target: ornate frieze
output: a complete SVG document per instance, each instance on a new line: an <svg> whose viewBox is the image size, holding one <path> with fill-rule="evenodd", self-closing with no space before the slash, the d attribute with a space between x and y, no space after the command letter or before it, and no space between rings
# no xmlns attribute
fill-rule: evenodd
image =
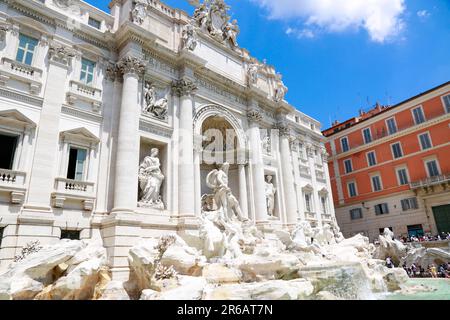
<svg viewBox="0 0 450 320"><path fill-rule="evenodd" d="M136 74L140 76L144 74L146 65L145 64L141 59L135 57L129 56L127 56L123 58L118 62L117 66L122 74Z"/></svg>
<svg viewBox="0 0 450 320"><path fill-rule="evenodd" d="M243 98L234 94L227 90L222 89L209 81L197 76L197 80L196 82L199 86L200 87L204 88L212 93L219 95L231 102L234 103L238 103L242 105L246 105L247 101Z"/></svg>
<svg viewBox="0 0 450 320"><path fill-rule="evenodd" d="M176 77L179 75L175 66L169 63L163 61L158 57L152 53L146 52L145 55L144 59L147 63L147 66L153 69L170 75Z"/></svg>
<svg viewBox="0 0 450 320"><path fill-rule="evenodd" d="M196 84L190 80L186 79L183 79L179 80L173 81L172 86L172 90L173 94L182 97L180 96L190 95L192 94L198 89Z"/></svg>
<svg viewBox="0 0 450 320"><path fill-rule="evenodd" d="M72 49L62 45L54 42L50 44L50 47L48 52L49 56L49 60L55 62L68 66L70 65L71 61L72 58L76 56L76 52Z"/></svg>

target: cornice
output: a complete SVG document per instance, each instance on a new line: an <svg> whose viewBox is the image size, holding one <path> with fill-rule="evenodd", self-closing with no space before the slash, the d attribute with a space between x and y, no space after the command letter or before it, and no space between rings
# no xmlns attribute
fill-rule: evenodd
<svg viewBox="0 0 450 320"><path fill-rule="evenodd" d="M31 96L17 91L0 87L0 96L27 103L38 107L42 107L43 103L43 99L38 97Z"/></svg>
<svg viewBox="0 0 450 320"><path fill-rule="evenodd" d="M330 155L329 161L341 159L362 151L373 148L377 145L381 144L400 138L404 136L423 129L436 124L443 122L450 119L450 114L446 113L441 116L427 121L418 125L414 125L404 130L396 132L397 133L378 139L374 140L368 144L363 144L346 152L331 156Z"/></svg>

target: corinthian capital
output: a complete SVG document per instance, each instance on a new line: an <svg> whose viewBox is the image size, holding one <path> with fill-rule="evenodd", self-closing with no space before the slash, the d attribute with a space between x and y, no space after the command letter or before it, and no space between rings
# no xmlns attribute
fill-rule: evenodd
<svg viewBox="0 0 450 320"><path fill-rule="evenodd" d="M123 58L118 62L117 66L119 70L122 74L136 74L140 76L141 75L145 72L145 68L146 66L144 62L140 59L135 57L129 56L127 56Z"/></svg>
<svg viewBox="0 0 450 320"><path fill-rule="evenodd" d="M58 43L53 42L50 45L48 53L49 55L49 60L55 62L60 63L67 66L71 63L71 59L76 56L76 54L75 50L66 47Z"/></svg>
<svg viewBox="0 0 450 320"><path fill-rule="evenodd" d="M280 136L290 138L291 136L291 129L287 123L285 122L279 122L275 127L279 132Z"/></svg>
<svg viewBox="0 0 450 320"><path fill-rule="evenodd" d="M253 122L260 122L263 118L263 116L260 110L256 109L252 109L248 111L247 114L248 121Z"/></svg>
<svg viewBox="0 0 450 320"><path fill-rule="evenodd" d="M108 63L105 70L105 78L113 82L116 80L119 80L120 76L120 71L116 63Z"/></svg>
<svg viewBox="0 0 450 320"><path fill-rule="evenodd" d="M173 94L181 97L182 96L190 95L192 94L198 89L195 83L194 83L190 80L186 79L183 79L179 80L173 81L172 86L172 90Z"/></svg>

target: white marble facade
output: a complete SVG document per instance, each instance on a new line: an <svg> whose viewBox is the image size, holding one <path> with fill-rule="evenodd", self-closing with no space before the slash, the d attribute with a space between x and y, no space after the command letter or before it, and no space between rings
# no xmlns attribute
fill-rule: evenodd
<svg viewBox="0 0 450 320"><path fill-rule="evenodd" d="M206 1L198 7L192 17L157 0L112 0L109 15L79 0L22 0L18 1L0 1L0 136L15 137L10 167L0 169L0 225L1 235L0 264L5 265L29 241L39 239L43 244L55 242L66 231L79 231L80 238L102 238L115 275L120 276L127 273L127 253L139 237L150 237L171 231L188 238L190 233L197 232L200 223L199 216L211 190L205 182L207 173L229 161L228 184L239 203L243 215L267 234L277 229L294 226L304 219L319 227L335 221L324 139L320 131L320 123L297 110L284 99L287 88L273 67L254 58L238 44L239 24L228 15L228 7L220 0ZM215 132L227 133L227 137L208 141ZM269 202L265 195L269 179L271 184ZM20 50L31 55L30 59L17 55Z"/></svg>

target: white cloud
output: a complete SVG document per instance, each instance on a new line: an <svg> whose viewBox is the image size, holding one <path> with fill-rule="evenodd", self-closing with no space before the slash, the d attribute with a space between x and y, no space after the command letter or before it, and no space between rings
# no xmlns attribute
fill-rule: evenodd
<svg viewBox="0 0 450 320"><path fill-rule="evenodd" d="M304 28L306 29L301 29L288 27L286 30L286 34L289 35L294 35L298 38L305 38L310 39L315 38L316 35L314 31L310 29Z"/></svg>
<svg viewBox="0 0 450 320"><path fill-rule="evenodd" d="M299 19L306 28L302 28L309 31L313 27L328 32L342 32L351 29L357 29L362 28L366 30L373 41L378 42L383 42L398 35L403 28L404 24L402 17L406 8L405 3L406 0L251 0L268 10L269 14L269 18L274 19L286 20Z"/></svg>
<svg viewBox="0 0 450 320"><path fill-rule="evenodd" d="M417 12L417 16L422 19L424 19L428 18L431 14L426 10L421 10Z"/></svg>

